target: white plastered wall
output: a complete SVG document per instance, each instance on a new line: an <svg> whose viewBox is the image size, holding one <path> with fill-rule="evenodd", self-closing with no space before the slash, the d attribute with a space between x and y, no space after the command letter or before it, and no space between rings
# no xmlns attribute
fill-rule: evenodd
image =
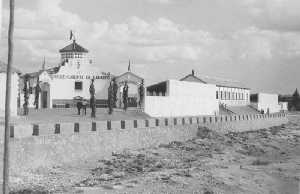
<svg viewBox="0 0 300 194"><path fill-rule="evenodd" d="M218 114L219 108L215 95L216 90L216 86L211 84L206 84L191 82L172 80L167 80L167 92L166 96L146 96L145 101L145 112L151 116L156 117L165 117L184 116L211 115Z"/></svg>
<svg viewBox="0 0 300 194"><path fill-rule="evenodd" d="M258 94L258 98L257 109L260 110L264 110L265 114L269 108L269 113L272 113L279 112L281 107L280 106L278 102L278 95L276 94L260 93Z"/></svg>
<svg viewBox="0 0 300 194"><path fill-rule="evenodd" d="M11 116L17 116L17 107L18 89L18 75L17 73L13 73L11 79L11 102L10 106L11 112ZM6 73L0 73L0 117L4 116L5 110L5 103L6 85Z"/></svg>

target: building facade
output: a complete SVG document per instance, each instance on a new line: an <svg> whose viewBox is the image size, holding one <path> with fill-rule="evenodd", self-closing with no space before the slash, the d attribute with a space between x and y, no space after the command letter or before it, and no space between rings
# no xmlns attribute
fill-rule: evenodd
<svg viewBox="0 0 300 194"><path fill-rule="evenodd" d="M129 71L119 76L115 76L108 72L101 71L101 67L95 65L88 57L88 50L79 45L74 39L73 42L65 47L59 50L60 56L60 63L58 66L51 68L45 68L45 61L42 68L38 71L22 75L19 86L20 98L19 103L21 108L24 103L24 87L26 82L28 84L29 100L28 106L31 108L35 107L36 95L37 88L41 88L38 99L39 108L65 108L74 107L75 103L74 99L79 98L89 100L90 98L90 91L89 91L92 80L94 80L94 84L96 101L96 107L100 108L103 107L107 107L108 97L108 89L112 81L115 80L118 86L117 101L117 108L122 108L123 106L122 95L124 83L128 84L129 91L128 98L128 107L137 107L139 98L138 93L138 87L143 83L143 79Z"/></svg>
<svg viewBox="0 0 300 194"><path fill-rule="evenodd" d="M212 84L216 85L215 97L220 105L231 106L245 106L250 105L250 89L242 85L241 83L233 81L226 80L216 79L205 77L201 77L195 76L194 72L191 73L193 74L190 74L181 79L181 81L196 82L206 84Z"/></svg>
<svg viewBox="0 0 300 194"><path fill-rule="evenodd" d="M144 111L151 116L156 117L168 117L185 116L208 115L218 115L219 110L219 106L217 101L215 98L216 85L191 82L174 80L168 80L147 87L147 95L145 99L145 106Z"/></svg>
<svg viewBox="0 0 300 194"><path fill-rule="evenodd" d="M278 101L278 94L260 93L256 93L258 94L251 94L251 106L260 111L264 113L273 113L280 112L282 108L285 109L285 107L281 107L281 106Z"/></svg>
<svg viewBox="0 0 300 194"><path fill-rule="evenodd" d="M84 99L90 99L90 94L89 89L91 84L91 80L94 80L94 83L96 92L97 106L105 106L108 97L107 91L112 75L108 72L103 72L96 67L88 57L88 50L77 44L74 39L71 44L59 50L61 59L60 65L52 68L46 69L44 63L41 70L39 71L23 75L19 87L21 95L20 104L24 104L23 91L25 80L28 79L29 87L29 107L34 107L35 96L36 92L37 84L39 84L40 92L38 103L40 108L48 108L69 107L74 106L74 98L81 97Z"/></svg>

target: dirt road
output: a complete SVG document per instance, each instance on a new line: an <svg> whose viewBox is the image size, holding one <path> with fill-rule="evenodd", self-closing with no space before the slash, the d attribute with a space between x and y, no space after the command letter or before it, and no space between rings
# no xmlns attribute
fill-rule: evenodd
<svg viewBox="0 0 300 194"><path fill-rule="evenodd" d="M107 193L202 193L206 194L219 193L226 193L230 194L239 193L285 194L300 194L300 115L290 116L288 124L276 127L241 133L229 133L224 135L202 128L199 137L186 142L174 142L157 147L133 151L125 150L121 153L113 153L111 158L106 160L102 159L64 166L58 166L51 169L43 169L13 178L15 193L82 193L86 194Z"/></svg>

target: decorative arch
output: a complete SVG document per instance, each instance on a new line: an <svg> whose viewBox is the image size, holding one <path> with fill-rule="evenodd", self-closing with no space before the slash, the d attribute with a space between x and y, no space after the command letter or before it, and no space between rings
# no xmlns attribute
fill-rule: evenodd
<svg viewBox="0 0 300 194"><path fill-rule="evenodd" d="M138 102L142 100L140 99L139 98L139 94L138 92L140 87L144 80L144 79L129 71L119 76L115 77L116 82L118 85L118 93L117 108L122 108L123 106L123 101L122 94L123 88L126 82L129 86L129 91L131 90L132 92L132 88L133 86L136 92L134 93L136 94L131 93L128 97L128 107L135 107L135 108L139 107L139 103Z"/></svg>

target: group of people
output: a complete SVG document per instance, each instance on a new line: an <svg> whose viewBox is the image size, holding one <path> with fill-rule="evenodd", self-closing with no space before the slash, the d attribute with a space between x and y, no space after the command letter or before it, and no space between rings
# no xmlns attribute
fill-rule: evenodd
<svg viewBox="0 0 300 194"><path fill-rule="evenodd" d="M117 107L117 99L118 101L117 95L119 87L117 83L115 78L113 78L110 83L109 87L108 88L108 98L107 102L108 108L108 113L111 114L113 113L113 109ZM90 97L91 95L90 102L90 106L92 110L91 117L95 117L96 112L95 95L94 80L92 80L90 87ZM124 84L122 91L122 97L123 109L126 111L128 107L128 91L129 89L127 81L125 81ZM76 105L77 105L78 115L82 114L81 113L81 109L83 111L86 116L86 109L88 105L88 101L84 99L78 101ZM144 96L144 85L143 80L138 89L139 96L138 107L142 107L143 100Z"/></svg>
<svg viewBox="0 0 300 194"><path fill-rule="evenodd" d="M89 89L90 95L90 101L91 113L91 117L94 118L96 117L96 103L95 94L94 79L92 79L91 84ZM82 100L78 100L78 102L76 104L78 112L78 115L82 114L81 113L81 109L83 110L85 115L86 115L86 111L88 103L88 100L84 99L80 99Z"/></svg>

